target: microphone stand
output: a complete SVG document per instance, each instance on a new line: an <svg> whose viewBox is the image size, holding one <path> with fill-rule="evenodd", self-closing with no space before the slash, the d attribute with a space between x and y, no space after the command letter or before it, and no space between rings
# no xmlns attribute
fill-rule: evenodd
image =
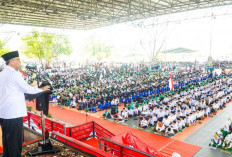
<svg viewBox="0 0 232 157"><path fill-rule="evenodd" d="M43 109L41 112L41 121L42 137L42 141L40 142L38 142L38 147L36 147L36 148L32 150L27 152L28 155L32 156L36 156L46 154L55 154L61 151L60 150L58 147L54 147L50 141L49 137L49 133L47 132L45 132L45 119ZM39 79L38 72L36 77L37 81L37 85L39 88Z"/></svg>
<svg viewBox="0 0 232 157"><path fill-rule="evenodd" d="M45 120L43 111L41 111L41 122L42 136L42 143L45 144L46 143L45 134ZM39 72L38 71L36 76L37 82L37 87L39 87L39 80L40 82L39 78L39 74L38 76Z"/></svg>
<svg viewBox="0 0 232 157"><path fill-rule="evenodd" d="M86 106L85 112L86 110L86 123L87 123L88 111L88 103Z"/></svg>

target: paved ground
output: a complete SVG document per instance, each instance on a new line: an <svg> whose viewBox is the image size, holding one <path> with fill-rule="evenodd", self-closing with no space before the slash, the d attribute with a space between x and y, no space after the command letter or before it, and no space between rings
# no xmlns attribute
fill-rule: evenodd
<svg viewBox="0 0 232 157"><path fill-rule="evenodd" d="M231 104L226 107L228 108L223 109L223 111L218 114L201 128L192 134L183 141L185 142L196 145L200 146L203 148L193 157L231 157L232 155L232 154L228 154L231 153L232 153L232 152L222 152L222 150L220 149L215 150L209 147L208 145L215 132L219 130L223 125L227 119L228 117L232 117L232 104Z"/></svg>

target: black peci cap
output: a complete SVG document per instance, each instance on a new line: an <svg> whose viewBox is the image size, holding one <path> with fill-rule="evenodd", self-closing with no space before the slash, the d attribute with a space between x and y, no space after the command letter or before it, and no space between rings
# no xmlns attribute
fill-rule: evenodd
<svg viewBox="0 0 232 157"><path fill-rule="evenodd" d="M18 51L11 51L13 52L9 52L1 56L4 60L6 62L13 58L18 57L19 57L19 55Z"/></svg>

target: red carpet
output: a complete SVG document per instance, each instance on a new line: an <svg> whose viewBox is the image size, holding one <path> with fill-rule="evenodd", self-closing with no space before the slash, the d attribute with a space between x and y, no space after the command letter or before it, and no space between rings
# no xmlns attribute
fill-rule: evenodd
<svg viewBox="0 0 232 157"><path fill-rule="evenodd" d="M55 118L74 125L79 125L85 123L86 123L86 119L87 119L88 123L90 121L94 121L101 125L113 133L117 135L124 132L129 131L131 131L134 135L138 137L142 140L149 145L153 146L156 149L165 155L170 156L171 156L173 152L177 152L178 153L183 157L192 157L201 147L189 144L169 138L162 136L161 136L141 130L133 128L120 124L101 119L88 115L87 118L85 114L84 114L66 109L62 110L61 108L56 106L50 105L50 109L49 110L53 117ZM35 105L32 103L26 103L31 106L32 106L35 111Z"/></svg>

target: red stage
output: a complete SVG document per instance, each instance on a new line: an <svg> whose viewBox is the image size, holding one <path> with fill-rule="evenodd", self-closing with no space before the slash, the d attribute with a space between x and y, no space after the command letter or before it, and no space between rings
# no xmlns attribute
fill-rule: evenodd
<svg viewBox="0 0 232 157"><path fill-rule="evenodd" d="M114 134L117 135L124 133L128 131L132 132L135 136L139 137L142 141L151 146L163 154L163 155L170 156L175 152L179 153L182 157L188 157L193 156L196 152L200 150L201 147L193 145L183 142L162 136L140 130L123 125L108 121L101 119L88 115L87 117L87 121L90 122L90 121L94 121L102 126ZM86 123L86 115L78 112L73 111L66 109L63 110L59 107L50 105L50 112L54 118L70 123L74 125L80 125ZM35 111L35 105L32 103L28 103L28 105L32 106Z"/></svg>

